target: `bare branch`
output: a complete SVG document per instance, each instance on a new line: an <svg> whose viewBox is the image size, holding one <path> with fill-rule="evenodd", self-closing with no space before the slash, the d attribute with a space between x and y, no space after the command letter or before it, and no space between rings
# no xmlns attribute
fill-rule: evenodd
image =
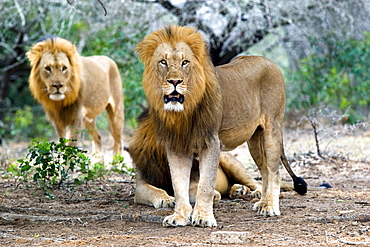
<svg viewBox="0 0 370 247"><path fill-rule="evenodd" d="M100 4L102 7L104 11L104 16L108 15L107 14L107 11L104 5L101 1L102 0L97 0ZM67 0L68 5L69 3L74 9L73 2L74 4L74 0Z"/></svg>
<svg viewBox="0 0 370 247"><path fill-rule="evenodd" d="M24 26L26 22L26 20L22 10L17 0L14 0L15 5L18 13L21 19L21 25Z"/></svg>
<svg viewBox="0 0 370 247"><path fill-rule="evenodd" d="M108 15L107 14L107 11L104 5L101 1L102 0L97 0L101 5L103 8L105 13L104 16Z"/></svg>

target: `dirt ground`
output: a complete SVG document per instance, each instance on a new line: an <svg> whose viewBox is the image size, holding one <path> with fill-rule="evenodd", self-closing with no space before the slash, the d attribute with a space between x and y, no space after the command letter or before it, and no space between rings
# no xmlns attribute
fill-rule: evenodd
<svg viewBox="0 0 370 247"><path fill-rule="evenodd" d="M55 191L55 200L50 200L38 190L22 185L18 189L14 189L14 179L0 178L0 246L227 246L325 246L370 245L370 152L369 148L370 138L368 129L355 129L328 133L321 145L325 158L320 158L314 154L316 150L314 139L310 129L294 130L287 130L285 134L285 143L287 154L296 173L304 178L310 186L318 186L325 182L331 185L331 189L310 192L304 196L300 196L293 191L282 191L280 201L281 217L259 217L252 211L253 199L248 197L237 200L224 199L213 208L219 226L215 228L202 228L189 226L174 228L164 228L161 223L164 217L172 213L172 209L159 209L134 203L135 182L131 177L117 174L113 174L103 180L92 182L85 186L80 186L73 190L65 188ZM246 166L257 179L259 174L249 157L245 145L233 152ZM15 148L2 148L0 152L16 155L19 145ZM284 180L289 181L289 176L282 167L281 174Z"/></svg>

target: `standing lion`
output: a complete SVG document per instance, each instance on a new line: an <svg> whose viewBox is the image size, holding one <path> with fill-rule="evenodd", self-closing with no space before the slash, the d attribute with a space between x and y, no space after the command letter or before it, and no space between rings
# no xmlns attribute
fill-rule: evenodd
<svg viewBox="0 0 370 247"><path fill-rule="evenodd" d="M165 187L172 185L175 199L174 213L164 218L163 226L182 226L190 224L205 227L217 225L213 212L213 202L215 185L220 157L220 150L231 150L247 141L251 153L260 171L263 183L261 199L253 207L259 215L270 216L280 215L279 202L280 184L279 165L281 160L289 171L289 165L286 161L283 146L283 125L285 105L285 88L283 75L277 66L267 58L252 56L240 57L228 64L214 68L210 60L205 43L200 33L190 27L169 26L147 36L137 47L141 59L145 66L142 83L149 105L148 113L140 123L130 145L130 154L138 170L137 181L136 202L165 204L171 201L166 192L155 185L159 182ZM194 152L199 156L199 180L194 194L190 195L192 189L190 185ZM301 181L302 191L306 190L304 181ZM190 203L193 196L195 200L194 209ZM297 183L298 178L293 176Z"/></svg>
<svg viewBox="0 0 370 247"><path fill-rule="evenodd" d="M123 145L122 140L122 133L124 125L124 117L123 94L121 78L116 63L108 57L104 56L96 56L84 57L79 55L75 46L70 41L57 37L51 37L36 43L26 54L32 67L29 79L29 87L36 100L42 104L47 115L53 124L59 137L71 139L78 139L79 134L84 126L93 138L93 152L101 153L101 136L95 124L95 118L105 109L107 110L110 130L114 139L113 153L117 154L122 152Z"/></svg>

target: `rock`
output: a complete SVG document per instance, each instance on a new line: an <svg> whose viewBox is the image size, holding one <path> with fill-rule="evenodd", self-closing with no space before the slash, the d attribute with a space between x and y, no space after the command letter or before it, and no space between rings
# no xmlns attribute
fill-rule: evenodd
<svg viewBox="0 0 370 247"><path fill-rule="evenodd" d="M212 244L242 244L249 243L253 240L250 237L250 233L248 232L225 231L218 231L216 232L212 232L210 236L212 240L210 240Z"/></svg>

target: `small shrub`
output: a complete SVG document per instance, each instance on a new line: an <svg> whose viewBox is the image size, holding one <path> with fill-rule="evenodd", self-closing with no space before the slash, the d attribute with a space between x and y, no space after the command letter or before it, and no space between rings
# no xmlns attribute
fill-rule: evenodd
<svg viewBox="0 0 370 247"><path fill-rule="evenodd" d="M81 185L89 181L93 181L98 178L102 179L108 174L112 172L134 176L136 171L132 168L128 168L124 162L124 158L120 155L115 156L113 160L110 164L111 170L107 169L102 162L91 164L91 160L86 155L87 151L81 149L77 147L67 145L68 139L60 138L59 142L49 142L45 140L40 141L34 138L28 146L28 152L24 158L18 160L19 165L12 164L8 167L6 176L13 176L16 180L16 188L23 182L28 182L32 179L44 192L49 198L53 199L54 195L50 192L54 189L60 189L62 184L67 181L72 181L72 184Z"/></svg>
<svg viewBox="0 0 370 247"><path fill-rule="evenodd" d="M20 169L19 173L23 180L27 180L26 177L33 173L33 179L46 194L49 194L49 189L57 188L59 189L63 182L71 178L71 173L79 169L82 175L83 176L72 179L76 184L80 184L87 180L91 180L93 177L88 175L90 160L84 153L88 152L77 147L66 145L69 140L68 139L60 138L59 143L53 142L47 142L46 140L40 141L33 139L31 143L28 147L28 153L24 159L17 160L20 164L19 169Z"/></svg>
<svg viewBox="0 0 370 247"><path fill-rule="evenodd" d="M127 167L125 163L124 162L124 157L119 154L114 157L112 162L111 163L112 167L112 171L121 174L126 174L131 176L135 176L135 170L136 169Z"/></svg>

